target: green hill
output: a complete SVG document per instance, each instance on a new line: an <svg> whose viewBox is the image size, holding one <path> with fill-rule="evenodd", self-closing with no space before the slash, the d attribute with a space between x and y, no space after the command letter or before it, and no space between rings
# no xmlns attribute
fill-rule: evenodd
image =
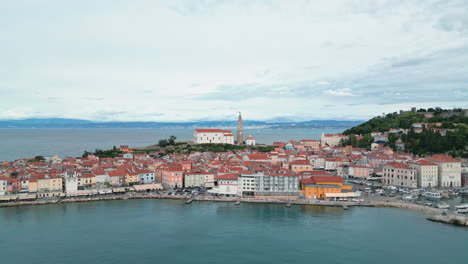
<svg viewBox="0 0 468 264"><path fill-rule="evenodd" d="M396 150L395 142L400 138L405 144L404 151L419 155L425 155L437 153L446 153L454 156L468 157L468 117L465 110L459 109L446 110L438 108L431 109L421 109L411 112L404 112L400 114L396 112L382 116L375 117L364 123L342 132L351 137L347 140L343 141L342 145L348 144L357 147L368 147L374 141L370 136L371 132L388 132L390 128L398 128L407 129L407 133L388 133L388 141L384 144ZM415 130L411 124L419 122L429 123L428 128L425 127L420 131ZM362 135L364 139L357 139L357 138L351 135Z"/></svg>

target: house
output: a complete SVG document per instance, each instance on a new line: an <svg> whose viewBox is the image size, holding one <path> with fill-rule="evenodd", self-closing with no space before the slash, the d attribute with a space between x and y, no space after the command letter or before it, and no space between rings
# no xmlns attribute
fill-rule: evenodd
<svg viewBox="0 0 468 264"><path fill-rule="evenodd" d="M42 175L37 179L38 185L38 192L62 192L63 185L62 182L62 178L58 177L55 175Z"/></svg>
<svg viewBox="0 0 468 264"><path fill-rule="evenodd" d="M348 138L348 136L341 134L322 134L321 138L320 143L322 147L325 146L335 147L340 145L341 141Z"/></svg>
<svg viewBox="0 0 468 264"><path fill-rule="evenodd" d="M417 186L420 187L424 188L429 187L434 187L438 186L438 166L437 164L425 159L418 159L418 160L410 162L408 164L411 168L416 170Z"/></svg>
<svg viewBox="0 0 468 264"><path fill-rule="evenodd" d="M109 180L110 185L113 186L122 186L124 182L124 179L127 173L126 170L120 169L116 170L112 170L107 172Z"/></svg>
<svg viewBox="0 0 468 264"><path fill-rule="evenodd" d="M417 188L416 170L411 168L407 165L402 163L396 162L391 162L383 165L383 178L382 183L386 185L391 185L404 187Z"/></svg>
<svg viewBox="0 0 468 264"><path fill-rule="evenodd" d="M216 192L220 194L236 195L238 192L238 174L231 173L227 173L227 174L218 175L216 178L218 187Z"/></svg>
<svg viewBox="0 0 468 264"><path fill-rule="evenodd" d="M0 195L4 195L7 193L7 189L8 179L10 178L4 177L0 177Z"/></svg>
<svg viewBox="0 0 468 264"><path fill-rule="evenodd" d="M332 194L341 193L344 191L352 191L352 186L344 184L342 178L338 176L311 176L313 177L301 180L300 186L302 195L307 199L320 199L331 198Z"/></svg>
<svg viewBox="0 0 468 264"><path fill-rule="evenodd" d="M367 166L353 165L349 165L349 177L354 178L359 178L366 179L370 177L373 171L373 169Z"/></svg>
<svg viewBox="0 0 468 264"><path fill-rule="evenodd" d="M213 188L214 186L214 173L199 170L195 170L193 171L188 171L184 173L184 187L194 187Z"/></svg>
<svg viewBox="0 0 468 264"><path fill-rule="evenodd" d="M458 160L450 156L446 155L434 155L427 158L430 162L437 164L438 168L438 183L439 187L461 187L461 175L462 171L461 166L461 161Z"/></svg>
<svg viewBox="0 0 468 264"><path fill-rule="evenodd" d="M294 172L311 171L313 170L313 167L309 160L297 160L290 163L289 164L289 169Z"/></svg>
<svg viewBox="0 0 468 264"><path fill-rule="evenodd" d="M162 169L161 172L161 179L163 187L167 189L180 188L184 187L183 186L183 171L182 166L178 165L174 166L170 166Z"/></svg>
<svg viewBox="0 0 468 264"><path fill-rule="evenodd" d="M312 150L314 152L318 152L320 149L320 141L318 140L304 139L299 141L301 143L308 149Z"/></svg>
<svg viewBox="0 0 468 264"><path fill-rule="evenodd" d="M92 169L91 172L96 178L96 183L99 184L103 184L110 181L109 177L104 169L100 168L95 168L97 169Z"/></svg>
<svg viewBox="0 0 468 264"><path fill-rule="evenodd" d="M138 170L138 181L143 184L155 183L156 181L156 177L155 172L145 169L140 169L142 170Z"/></svg>
<svg viewBox="0 0 468 264"><path fill-rule="evenodd" d="M83 189L88 189L93 187L96 183L96 176L91 173L92 172L87 171L83 171L82 173L78 175L78 186L82 188Z"/></svg>
<svg viewBox="0 0 468 264"><path fill-rule="evenodd" d="M127 171L127 172L124 178L124 185L132 185L140 182L139 177L139 173L132 171Z"/></svg>

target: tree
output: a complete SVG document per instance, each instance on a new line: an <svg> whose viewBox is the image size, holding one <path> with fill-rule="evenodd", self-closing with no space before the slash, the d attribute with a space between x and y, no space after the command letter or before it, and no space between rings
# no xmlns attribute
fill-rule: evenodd
<svg viewBox="0 0 468 264"><path fill-rule="evenodd" d="M175 145L175 141L177 137L173 135L171 135L168 140L168 144L171 145Z"/></svg>
<svg viewBox="0 0 468 264"><path fill-rule="evenodd" d="M160 141L159 139L158 146L163 147L165 147L169 145L168 140L164 139L161 139Z"/></svg>
<svg viewBox="0 0 468 264"><path fill-rule="evenodd" d="M36 156L34 159L34 161L40 162L45 161L45 158L42 156Z"/></svg>

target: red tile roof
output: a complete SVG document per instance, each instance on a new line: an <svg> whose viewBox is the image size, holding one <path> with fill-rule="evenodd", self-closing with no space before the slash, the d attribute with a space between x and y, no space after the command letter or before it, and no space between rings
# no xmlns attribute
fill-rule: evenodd
<svg viewBox="0 0 468 264"><path fill-rule="evenodd" d="M432 156L427 158L428 160L436 162L462 162L456 159L451 156L445 155L434 155Z"/></svg>
<svg viewBox="0 0 468 264"><path fill-rule="evenodd" d="M388 162L390 163L386 163L385 166L390 166L396 168L409 169L411 168L407 165L402 163L396 162Z"/></svg>
<svg viewBox="0 0 468 264"><path fill-rule="evenodd" d="M331 182L342 183L343 181L343 179L339 176L314 176L310 178L302 179L301 182L303 184L318 184L326 182Z"/></svg>
<svg viewBox="0 0 468 264"><path fill-rule="evenodd" d="M216 129L195 129L196 132L203 133L227 133L232 134L232 131L228 130Z"/></svg>
<svg viewBox="0 0 468 264"><path fill-rule="evenodd" d="M218 175L216 178L219 180L237 180L238 178L238 174L234 174L232 173L230 174L226 174Z"/></svg>

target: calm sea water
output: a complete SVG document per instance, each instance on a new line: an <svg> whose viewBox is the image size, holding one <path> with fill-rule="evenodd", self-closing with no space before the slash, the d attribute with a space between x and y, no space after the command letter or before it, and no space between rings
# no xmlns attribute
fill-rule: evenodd
<svg viewBox="0 0 468 264"><path fill-rule="evenodd" d="M424 215L406 210L383 208L354 208L346 211L340 208L309 206L294 206L287 208L283 205L242 204L238 207L231 203L197 202L187 205L182 201L160 200L132 200L17 207L13 208L0 208L0 247L1 263L65 263L69 264L98 263L206 263L269 263L383 263L465 263L468 258L468 229L426 221Z"/></svg>
<svg viewBox="0 0 468 264"><path fill-rule="evenodd" d="M156 128L152 129L0 129L0 161L9 161L17 159L33 157L38 155L49 156L56 154L62 157L69 156L81 156L85 150L93 151L97 148L104 149L108 149L114 146L125 145L136 147L141 147L151 145L156 143L161 139L167 138L171 135L175 135L177 139L183 141L192 140L193 130L188 128L170 129L159 129ZM244 132L245 136L252 135L256 138L258 143L270 144L275 141L286 141L292 139L296 140L305 139L319 139L322 133L338 133L343 131L343 129L246 129Z"/></svg>

